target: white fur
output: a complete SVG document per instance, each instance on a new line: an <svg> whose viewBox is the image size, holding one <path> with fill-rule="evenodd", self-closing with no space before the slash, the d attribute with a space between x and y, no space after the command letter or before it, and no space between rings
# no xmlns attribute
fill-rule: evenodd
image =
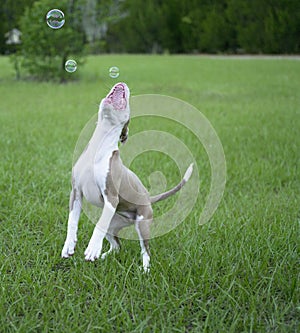
<svg viewBox="0 0 300 333"><path fill-rule="evenodd" d="M185 181L186 182L188 181L193 171L193 164L192 162L186 171L185 174L183 178Z"/></svg>
<svg viewBox="0 0 300 333"><path fill-rule="evenodd" d="M105 201L103 211L101 216L99 220L94 229L94 231L89 243L89 244L84 254L85 254L85 259L89 261L93 261L96 259L98 259L101 253L102 248L103 240L107 233L109 226L114 214L115 214L115 209L109 202L105 197Z"/></svg>
<svg viewBox="0 0 300 333"><path fill-rule="evenodd" d="M81 209L81 204L79 200L78 199L74 201L73 208L69 214L68 225L67 237L63 248L61 256L65 258L69 258L68 257L73 255L74 253L77 240L77 235L78 223L80 215Z"/></svg>
<svg viewBox="0 0 300 333"><path fill-rule="evenodd" d="M139 224L144 218L144 216L142 215L138 215L136 219L135 228L138 234L140 242L142 258L143 262L143 269L145 273L149 272L150 268L150 257L145 247L143 238L140 231Z"/></svg>

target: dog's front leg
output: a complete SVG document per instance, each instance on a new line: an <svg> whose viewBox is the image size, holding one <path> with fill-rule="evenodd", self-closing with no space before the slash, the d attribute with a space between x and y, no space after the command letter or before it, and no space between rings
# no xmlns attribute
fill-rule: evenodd
<svg viewBox="0 0 300 333"><path fill-rule="evenodd" d="M103 211L101 216L99 220L94 229L93 234L91 238L88 246L84 254L85 254L85 259L88 261L93 261L99 258L99 257L101 253L103 240L108 230L111 221L115 213L116 209L108 200L105 200Z"/></svg>
<svg viewBox="0 0 300 333"><path fill-rule="evenodd" d="M79 219L80 217L82 200L81 195L75 188L72 188L72 190L70 196L70 208L68 221L68 225L67 236L62 250L61 255L63 258L67 258L73 255L74 253L77 240L77 232Z"/></svg>

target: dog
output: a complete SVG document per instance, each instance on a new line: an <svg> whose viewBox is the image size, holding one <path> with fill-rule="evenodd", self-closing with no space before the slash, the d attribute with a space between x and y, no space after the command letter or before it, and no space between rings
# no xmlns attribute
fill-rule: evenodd
<svg viewBox="0 0 300 333"><path fill-rule="evenodd" d="M130 118L130 109L129 102L130 92L128 86L124 83L117 83L100 103L96 128L88 144L72 169L72 188L70 196L68 225L65 243L61 255L64 259L73 256L77 240L77 232L83 197L90 203L103 208L101 216L95 227L87 248L84 253L86 261L94 261L100 257L104 259L110 252L119 250L120 244L118 237L118 233L122 228L134 224L140 241L143 266L143 271L148 272L150 267L150 253L149 249L150 227L153 217L152 204L167 198L181 189L191 176L193 168L193 163L189 166L183 178L177 186L164 193L151 197L136 174L123 165L121 160L118 146L119 142L125 143L128 137L128 126ZM110 242L110 249L101 255L103 241L104 237Z"/></svg>

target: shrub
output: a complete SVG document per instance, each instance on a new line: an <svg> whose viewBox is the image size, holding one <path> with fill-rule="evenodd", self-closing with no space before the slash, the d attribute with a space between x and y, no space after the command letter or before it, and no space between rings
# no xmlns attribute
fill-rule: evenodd
<svg viewBox="0 0 300 333"><path fill-rule="evenodd" d="M33 78L40 80L50 80L63 82L76 77L74 72L71 76L64 68L64 64L68 58L74 58L78 64L82 64L82 60L84 45L84 35L82 31L81 26L79 9L71 1L63 0L57 2L49 0L41 0L34 3L31 8L27 8L20 22L22 34L22 41L20 54L22 58L22 68ZM59 29L51 29L46 22L46 13L53 8L58 8L64 12L65 16L65 23L63 27Z"/></svg>

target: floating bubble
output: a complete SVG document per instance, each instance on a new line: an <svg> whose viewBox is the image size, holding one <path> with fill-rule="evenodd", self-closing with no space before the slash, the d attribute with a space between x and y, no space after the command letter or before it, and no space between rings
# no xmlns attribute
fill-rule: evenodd
<svg viewBox="0 0 300 333"><path fill-rule="evenodd" d="M114 66L110 68L109 71L109 76L112 78L117 78L120 74L119 68L115 66Z"/></svg>
<svg viewBox="0 0 300 333"><path fill-rule="evenodd" d="M66 61L65 66L65 70L70 73L71 73L75 72L77 68L77 64L75 60L70 59Z"/></svg>
<svg viewBox="0 0 300 333"><path fill-rule="evenodd" d="M65 21L64 14L61 10L57 9L53 9L49 11L46 16L46 21L48 26L53 29L59 29L64 25Z"/></svg>

